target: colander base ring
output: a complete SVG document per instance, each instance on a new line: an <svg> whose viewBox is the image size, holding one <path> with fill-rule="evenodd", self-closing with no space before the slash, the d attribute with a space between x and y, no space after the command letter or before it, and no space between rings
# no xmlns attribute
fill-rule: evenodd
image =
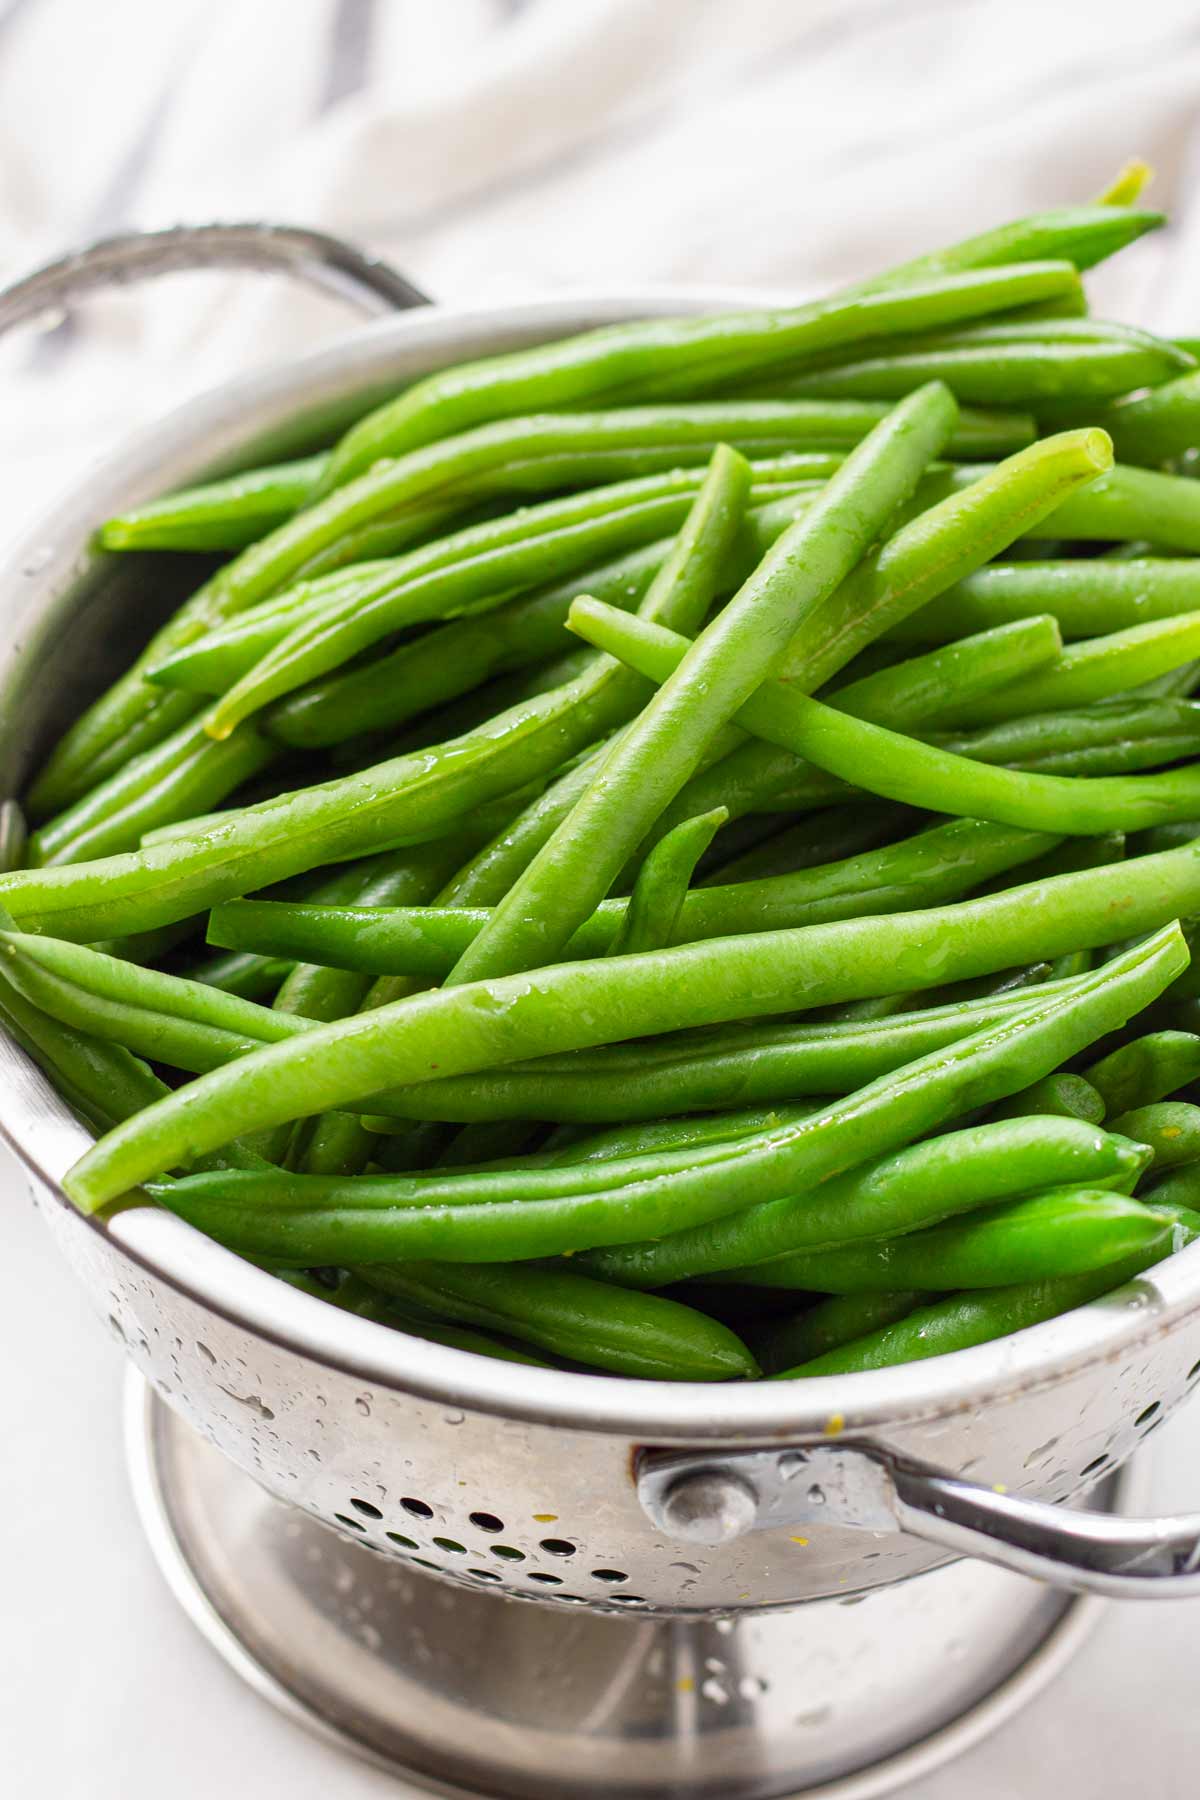
<svg viewBox="0 0 1200 1800"><path fill-rule="evenodd" d="M566 1800L566 1795L651 1800L684 1794L723 1800L871 1800L959 1755L1013 1715L1067 1664L1095 1623L1103 1602L1068 1598L982 1563L959 1562L854 1601L818 1601L793 1611L688 1621L542 1606L457 1586L372 1552L270 1495L202 1439L131 1370L126 1395L127 1456L139 1515L169 1587L206 1639L253 1688L307 1729L411 1783L411 1790L478 1800ZM1096 1506L1135 1511L1141 1482L1127 1467L1094 1491Z"/></svg>

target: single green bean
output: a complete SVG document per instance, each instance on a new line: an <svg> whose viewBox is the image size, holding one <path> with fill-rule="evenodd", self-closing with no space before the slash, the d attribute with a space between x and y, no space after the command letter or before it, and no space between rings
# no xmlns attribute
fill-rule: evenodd
<svg viewBox="0 0 1200 1800"><path fill-rule="evenodd" d="M99 545L108 550L171 550L188 551L239 550L288 520L305 502L314 484L321 480L328 457L325 453L254 469L177 491L107 521L98 534Z"/></svg>
<svg viewBox="0 0 1200 1800"><path fill-rule="evenodd" d="M728 816L724 809L717 809L678 826L651 851L640 870L627 907L608 953L614 955L630 954L664 948L676 941L676 929L695 866Z"/></svg>
<svg viewBox="0 0 1200 1800"><path fill-rule="evenodd" d="M1087 638L1179 616L1195 610L1196 590L1192 563L1186 558L1141 557L1122 562L1093 557L1073 560L998 562L978 570L944 590L918 613L892 627L888 636L904 642L936 643L1033 615L1048 613L1056 617L1065 640Z"/></svg>
<svg viewBox="0 0 1200 1800"><path fill-rule="evenodd" d="M1095 1125L1105 1121L1107 1109L1101 1095L1083 1076L1062 1071L1056 1071L1012 1095L993 1110L993 1118L1008 1118L1026 1115L1062 1116L1076 1118ZM968 1285L949 1281L945 1286Z"/></svg>
<svg viewBox="0 0 1200 1800"><path fill-rule="evenodd" d="M1133 329L1080 319L1055 321L1053 327L1040 320L973 326L956 332L901 339L895 347L828 360L770 384L771 396L816 399L899 398L928 380L943 380L963 403L1039 407L1047 401L1102 402L1137 388L1154 387L1194 365L1174 345Z"/></svg>
<svg viewBox="0 0 1200 1800"><path fill-rule="evenodd" d="M764 1374L769 1376L822 1355L903 1318L928 1300L928 1294L914 1290L829 1296L794 1315L768 1323L763 1329L746 1335Z"/></svg>
<svg viewBox="0 0 1200 1800"><path fill-rule="evenodd" d="M1004 1337L1067 1313L1111 1293L1159 1261L1172 1250L1174 1227L1168 1224L1160 1241L1122 1261L1085 1274L952 1295L915 1310L902 1320L775 1376L776 1380L865 1371L946 1354Z"/></svg>
<svg viewBox="0 0 1200 1800"><path fill-rule="evenodd" d="M1109 1114L1123 1114L1167 1098L1200 1077L1200 1035L1188 1032L1164 1030L1141 1036L1118 1048L1084 1070L1087 1080L1101 1094Z"/></svg>
<svg viewBox="0 0 1200 1800"><path fill-rule="evenodd" d="M945 646L895 664L821 696L823 701L855 717L884 722L898 729L910 723L935 723L988 711L991 695L1016 691L1023 696L1029 686L1037 687L1039 674L1062 657L1062 641L1057 622L1049 615L1036 616L964 638ZM1012 710L1041 710L1011 705ZM999 716L1006 719L1011 713L1004 709Z"/></svg>
<svg viewBox="0 0 1200 1800"><path fill-rule="evenodd" d="M1152 1151L1154 1171L1165 1171L1200 1159L1200 1108L1184 1102L1165 1100L1133 1108L1118 1115L1110 1121L1109 1128L1147 1146Z"/></svg>
<svg viewBox="0 0 1200 1800"><path fill-rule="evenodd" d="M958 756L1033 774L1085 778L1121 775L1194 757L1200 749L1200 706L1193 702L1173 700L1150 701L1118 698L1065 712L1022 716L1002 724L954 733L929 733L929 741Z"/></svg>
<svg viewBox="0 0 1200 1800"><path fill-rule="evenodd" d="M722 1279L743 1280L751 1284L845 1294L918 1289L937 1293L966 1288L990 1288L1083 1273L1125 1259L1162 1241L1162 1226L1143 1205L1101 1188L1071 1185L982 1209L962 1219L888 1239L780 1258L730 1272Z"/></svg>
<svg viewBox="0 0 1200 1800"><path fill-rule="evenodd" d="M795 873L832 861L841 861L894 840L920 816L910 810L883 803L849 810L832 808L782 830L772 829L766 838L757 835L762 822L751 820L755 827L755 841L739 854L704 868L697 886L725 885L770 876Z"/></svg>
<svg viewBox="0 0 1200 1800"><path fill-rule="evenodd" d="M572 1272L547 1269L444 1268L431 1263L392 1269L373 1267L361 1271L365 1280L397 1298L471 1324L505 1332L574 1361L620 1374L651 1378L717 1380L756 1375L757 1366L745 1345L726 1327L682 1303L657 1297L622 1295Z"/></svg>

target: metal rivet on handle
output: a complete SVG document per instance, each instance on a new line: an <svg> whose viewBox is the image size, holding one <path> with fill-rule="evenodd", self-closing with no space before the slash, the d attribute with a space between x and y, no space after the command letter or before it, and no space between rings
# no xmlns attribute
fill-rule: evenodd
<svg viewBox="0 0 1200 1800"><path fill-rule="evenodd" d="M679 1476L662 1497L658 1510L661 1528L675 1539L713 1546L733 1541L754 1527L758 1511L758 1495L749 1482L730 1472L703 1469Z"/></svg>

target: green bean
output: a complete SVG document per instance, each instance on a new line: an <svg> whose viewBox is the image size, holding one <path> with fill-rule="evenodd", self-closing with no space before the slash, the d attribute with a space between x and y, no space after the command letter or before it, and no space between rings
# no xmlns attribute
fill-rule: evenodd
<svg viewBox="0 0 1200 1800"><path fill-rule="evenodd" d="M190 720L162 742L131 761L35 832L29 842L28 861L33 868L75 863L138 848L144 834L155 826L189 819L208 810L277 757L280 751L251 727L226 744L215 744L197 721Z"/></svg>
<svg viewBox="0 0 1200 1800"><path fill-rule="evenodd" d="M217 701L206 716L206 728L213 737L224 738L245 718L298 688L333 671L399 631L428 620L499 604L515 591L578 571L597 556L636 546L657 537L679 511L679 500L671 495L599 514L583 496L573 495L525 517L528 530L522 538L452 567L445 564L416 580L400 566L329 609L302 620ZM830 471L830 458L819 458L822 480ZM728 435L738 441L736 428Z"/></svg>
<svg viewBox="0 0 1200 1800"><path fill-rule="evenodd" d="M913 1143L914 1131L893 1138L894 1116L923 1084L926 1091L916 1102L938 1124L960 1113L986 1090L1011 1092L1022 1077L1005 1044L1062 1029L1078 999L1069 997L1034 1003L1027 1011L878 1082L886 1141L868 1161L814 1181L775 1182L774 1197L766 1197L745 1168L742 1206L659 1240L588 1251L583 1265L620 1284L651 1288L697 1276L765 1262L786 1254L904 1233L983 1205L1054 1186L1114 1187L1134 1181L1148 1159L1144 1147L1077 1119L1027 1116L971 1126ZM793 1157L806 1135L819 1140L823 1123L875 1093L867 1088L792 1127ZM696 1170L676 1174L675 1204L682 1210L689 1187L699 1184ZM743 1145L740 1160L751 1163L757 1146ZM740 1158L738 1145L723 1153L732 1163ZM1041 1051L1037 1065L1045 1071L1051 1054ZM973 1089L964 1084L965 1069L979 1082Z"/></svg>
<svg viewBox="0 0 1200 1800"><path fill-rule="evenodd" d="M324 453L279 464L258 468L174 492L107 521L98 534L99 545L108 550L177 550L188 551L239 550L287 520L300 508L323 473L328 459Z"/></svg>
<svg viewBox="0 0 1200 1800"><path fill-rule="evenodd" d="M330 1286L305 1271L272 1269L277 1278L317 1298L420 1339L526 1366L549 1367L556 1365L502 1336L447 1324L418 1312L403 1309L402 1305L355 1276L342 1273L336 1286Z"/></svg>
<svg viewBox="0 0 1200 1800"><path fill-rule="evenodd" d="M1197 598L1192 563L1186 559L1140 557L1124 562L1092 557L1087 559L993 563L949 587L922 610L891 628L889 636L902 642L935 643L1033 615L1049 613L1058 620L1064 639L1087 638L1193 612Z"/></svg>
<svg viewBox="0 0 1200 1800"><path fill-rule="evenodd" d="M1082 271L1095 265L1166 221L1161 213L1134 210L1123 201L1109 201L1107 194L1090 206L1057 209L1024 217L890 269L847 290L843 294L866 293L905 284L932 280L949 273L1048 257L1067 259ZM1110 191L1123 194L1124 170ZM1129 164L1130 171L1145 165Z"/></svg>
<svg viewBox="0 0 1200 1800"><path fill-rule="evenodd" d="M104 1041L49 1016L25 997L11 982L0 976L0 1023L44 1072L85 1121L102 1131L138 1112L170 1091L146 1064L122 1046Z"/></svg>
<svg viewBox="0 0 1200 1800"><path fill-rule="evenodd" d="M481 1120L529 1116L590 1123L659 1119L666 1114L778 1103L800 1096L849 1092L917 1058L1008 1017L1028 1002L1026 993L1005 991L1001 996L904 1013L880 1027L853 1022L825 1024L749 1024L675 1034L665 1038L513 1064L474 1075L440 1080L387 1095L391 1117L380 1114L370 1121L379 1129L397 1130L401 1119L418 1118Z"/></svg>
<svg viewBox="0 0 1200 1800"><path fill-rule="evenodd" d="M239 997L255 1001L269 1000L276 992L292 967L288 961L237 952L203 956L184 964L177 972L186 978L212 986Z"/></svg>
<svg viewBox="0 0 1200 1800"><path fill-rule="evenodd" d="M18 802L12 798L0 803L0 869L9 870L20 867L23 863L28 834L24 814Z"/></svg>
<svg viewBox="0 0 1200 1800"><path fill-rule="evenodd" d="M1174 345L1127 327L1080 319L1054 322L1053 328L1041 320L977 325L958 331L903 339L876 352L866 345L847 358L828 359L769 385L771 396L817 399L899 398L928 380L943 380L963 403L1038 407L1047 401L1102 402L1137 388L1153 387L1194 366Z"/></svg>
<svg viewBox="0 0 1200 1800"><path fill-rule="evenodd" d="M1147 1146L1152 1151L1154 1171L1168 1170L1200 1159L1200 1108L1186 1103L1166 1100L1140 1106L1119 1114L1111 1120L1109 1128Z"/></svg>
<svg viewBox="0 0 1200 1800"><path fill-rule="evenodd" d="M856 720L799 693L783 681L767 681L735 715L737 724L815 764L818 768L887 798L935 811L1008 823L1064 835L1093 835L1114 829L1134 829L1191 815L1200 801L1200 766L1151 775L1080 778L1016 771L979 762L864 721ZM668 680L691 646L679 635L647 621L633 620L599 602L575 601L569 618L573 630L654 680Z"/></svg>
<svg viewBox="0 0 1200 1800"><path fill-rule="evenodd" d="M1200 746L1200 708L1194 702L1115 699L1062 713L1036 714L972 731L928 734L929 741L956 755L1035 774L1083 778L1121 775L1195 756Z"/></svg>
<svg viewBox="0 0 1200 1800"><path fill-rule="evenodd" d="M919 817L910 810L883 803L849 810L833 809L815 815L781 831L775 829L765 839L759 838L747 849L703 872L697 886L727 885L769 876L796 873L830 861L841 861L894 840Z"/></svg>
<svg viewBox="0 0 1200 1800"><path fill-rule="evenodd" d="M1021 1331L1104 1297L1154 1265L1171 1251L1173 1226L1168 1224L1160 1241L1120 1262L1084 1274L951 1295L912 1312L904 1319L777 1375L775 1380L857 1372L947 1354Z"/></svg>
<svg viewBox="0 0 1200 1800"><path fill-rule="evenodd" d="M1046 851L1052 840L1044 835L963 818L838 863L758 881L693 889L681 899L672 941L684 943L912 909L914 905L958 897L1001 868L1010 870ZM374 973L442 979L491 922L493 912L479 908L336 906L246 899L214 908L208 934L213 944ZM627 900L604 901L564 946L565 957L576 960L615 954L631 907Z"/></svg>
<svg viewBox="0 0 1200 1800"><path fill-rule="evenodd" d="M1048 1070L1136 1012L1174 975L1187 953L1174 926L1086 977L953 1048L921 1060L801 1122L733 1145L575 1168L475 1175L432 1194L426 1183L354 1184L355 1207L348 1212L344 1184L294 1174L214 1189L195 1182L171 1187L171 1205L237 1247L284 1262L309 1265L340 1261L350 1223L359 1260L393 1260L400 1248L499 1260L546 1255L601 1242L627 1242L635 1230L674 1233L666 1246L633 1246L603 1259L621 1281L650 1286L711 1268L712 1252L734 1265L760 1253L740 1230L733 1246L686 1226L789 1193L917 1136L965 1108L1001 1098L1030 1073ZM345 1102L348 1087L377 1087L382 1069L399 1074L398 1034L412 1038L424 1012L443 1013L463 996L455 990L397 1007L399 1034L385 1013L315 1028L304 1045L304 1094L286 1079L289 1046L276 1044L239 1061L234 1085L218 1070L116 1130L67 1174L68 1193L90 1211L146 1178L248 1126L274 1125L303 1109ZM509 1056L522 1048L515 1018L562 979L561 969L522 978L522 993L501 1016ZM496 1052L442 1031L441 1065L420 1054L416 1078L429 1078L456 1058L480 1063ZM630 1004L632 971L679 952L660 952L656 958L624 958L624 1030L639 1029L639 1010ZM584 1023L572 1009L567 1040L604 1034L586 1000ZM1070 1120L1039 1121L1040 1144L1068 1131L1095 1130ZM1094 1135L1087 1141L1125 1166L1132 1151ZM766 1242L765 1256L795 1247L795 1220L788 1220L789 1238ZM490 983L491 998L504 1006L505 983ZM356 1058L340 1055L347 1039L358 1040ZM534 1209L531 1189L550 1204ZM753 1004L766 1007L759 987Z"/></svg>
<svg viewBox="0 0 1200 1800"><path fill-rule="evenodd" d="M1153 178L1153 169L1141 159L1133 159L1122 167L1115 178L1097 198L1097 206L1126 207L1134 205L1139 198L1144 188Z"/></svg>
<svg viewBox="0 0 1200 1800"><path fill-rule="evenodd" d="M1087 1080L1101 1095L1109 1114L1123 1114L1167 1098L1200 1077L1200 1035L1188 1032L1164 1030L1141 1036L1118 1048L1084 1070Z"/></svg>
<svg viewBox="0 0 1200 1800"><path fill-rule="evenodd" d="M1015 690L1023 696L1047 667L1062 658L1062 639L1055 619L1043 614L965 638L898 663L822 695L823 701L850 715L889 723L894 727L959 718L960 713L988 712L990 696ZM1022 706L1013 710L1040 710Z"/></svg>
<svg viewBox="0 0 1200 1800"><path fill-rule="evenodd" d="M992 1113L993 1118L1008 1118L1026 1115L1062 1116L1076 1118L1095 1125L1105 1120L1107 1110L1104 1100L1090 1082L1082 1076L1060 1070L1041 1079L1006 1099ZM944 1286L969 1285L964 1283L948 1282Z"/></svg>
<svg viewBox="0 0 1200 1800"><path fill-rule="evenodd" d="M253 602L253 597L210 582L188 601L153 638L126 674L82 716L61 741L30 790L29 802L40 818L74 801L135 754L148 749L195 714L196 702L184 694L161 691L147 676L174 655ZM461 558L510 544L527 534L520 512L439 538L404 558L411 579ZM614 504L612 490L597 497L569 496L552 517L576 519ZM660 496L678 481L669 473L655 476L652 490ZM296 581L306 580L316 573L312 558L292 572ZM342 573L322 593L336 592L347 577ZM626 504L629 489L615 496L618 505ZM647 491L643 482L635 485L634 499Z"/></svg>
<svg viewBox="0 0 1200 1800"><path fill-rule="evenodd" d="M816 1103L811 1102L780 1108L746 1108L706 1116L658 1119L639 1124L623 1124L606 1131L572 1138L569 1142L520 1159L522 1167L562 1168L595 1161L612 1161L662 1150L672 1151L699 1145L734 1142L809 1116Z"/></svg>
<svg viewBox="0 0 1200 1800"><path fill-rule="evenodd" d="M957 414L948 392L933 384L899 405L845 461L809 514L784 535L737 595L695 641L674 678L665 683L607 756L593 784L513 886L448 977L457 984L542 963L553 956L605 895L621 868L663 809L698 768L707 746L763 678L784 656L803 664L810 641L819 648L825 631L822 611L899 505L910 497L926 464L945 442ZM741 508L708 549L702 547L711 533L703 489L679 543L678 559L664 565L664 583L704 583L715 594L716 574ZM718 452L713 461L711 509L729 507L730 481Z"/></svg>
<svg viewBox="0 0 1200 1800"><path fill-rule="evenodd" d="M1001 722L1018 715L1076 707L1124 693L1192 661L1200 652L1200 610L1162 621L1156 621L1086 640L1063 651L1058 661L962 707L952 700L944 715L948 723L975 725Z"/></svg>
<svg viewBox="0 0 1200 1800"><path fill-rule="evenodd" d="M378 579L386 581L397 566L409 565L420 552L410 552L408 556L357 563L320 577L295 583L284 591L211 628L192 643L168 655L147 669L147 679L156 685L177 688L202 697L223 692L299 622L323 616L344 599L359 592Z"/></svg>
<svg viewBox="0 0 1200 1800"><path fill-rule="evenodd" d="M881 967L896 990L921 987L1112 939L1114 917L1130 935L1200 910L1200 852L1190 847L938 909L689 946L648 955L571 965L412 998L352 1019L319 1026L303 1046L274 1045L197 1081L93 1152L91 1161L71 1176L74 1197L94 1205L179 1159L178 1140L198 1151L213 1146L192 1138L216 1137L354 1103L390 1087L458 1074L521 1058L737 1018L792 1011L801 993L810 1007L867 996L878 989ZM1187 965L1188 950L1178 929L1135 954L1152 955L1166 971L1157 993ZM1102 971L1107 983L1126 966L1119 958Z"/></svg>
<svg viewBox="0 0 1200 1800"><path fill-rule="evenodd" d="M823 1109L807 1106L739 1125L712 1119L684 1129L677 1139L647 1130L601 1148L596 1158L557 1164L358 1178L349 1192L344 1181L267 1168L231 1176L208 1174L149 1186L162 1203L240 1252L302 1266L355 1259L367 1264L428 1255L459 1262L510 1262L611 1244L615 1249L590 1250L585 1265L631 1286L659 1286L685 1275L724 1265L698 1257L691 1241L701 1232L723 1235L728 1264L891 1235L1051 1183L1132 1184L1148 1159L1145 1149L1072 1121L1028 1120L973 1128L879 1157L797 1200L779 1163L790 1156L829 1169L830 1147L803 1141ZM825 1108L826 1136L854 1133L854 1099ZM629 1241L644 1228L668 1234L654 1247L654 1280L638 1270L645 1247ZM755 1192L788 1192L787 1199L747 1204L736 1188L749 1158ZM713 1185L714 1177L725 1193L699 1205L682 1196L684 1186ZM885 1085L871 1098L884 1119L893 1108ZM957 1180L948 1157L960 1158Z"/></svg>
<svg viewBox="0 0 1200 1800"><path fill-rule="evenodd" d="M1195 483L1184 477L1118 463L1085 490L1070 496L1031 535L1053 535L1066 540L1101 541L1126 538L1145 539L1167 550L1200 553L1200 498ZM968 465L929 477L929 493L957 491L970 484L978 472Z"/></svg>
<svg viewBox="0 0 1200 1800"><path fill-rule="evenodd" d="M652 1378L718 1380L757 1374L757 1366L748 1350L729 1329L682 1303L653 1296L618 1295L604 1285L568 1271L543 1269L445 1268L430 1263L394 1269L371 1268L361 1271L364 1279L387 1293L466 1323L504 1332L575 1362L621 1374Z"/></svg>
<svg viewBox="0 0 1200 1800"><path fill-rule="evenodd" d="M9 980L31 1002L61 1022L122 1045L140 1055L194 1072L212 1069L264 1043L283 1041L306 1028L311 1022L246 1001L222 990L131 964L81 945L4 930L0 932L0 956Z"/></svg>
<svg viewBox="0 0 1200 1800"><path fill-rule="evenodd" d="M917 1290L830 1296L807 1307L803 1312L770 1322L760 1331L748 1333L748 1340L764 1374L769 1376L814 1358L901 1319L928 1300L928 1295Z"/></svg>
<svg viewBox="0 0 1200 1800"><path fill-rule="evenodd" d="M926 1293L975 1288L990 1288L1084 1273L1125 1259L1162 1241L1162 1226L1143 1205L1101 1188L1071 1185L982 1209L962 1219L892 1238L775 1259L730 1272L724 1278L760 1285L845 1294L920 1289Z"/></svg>
<svg viewBox="0 0 1200 1800"><path fill-rule="evenodd" d="M640 869L627 908L607 954L617 955L632 954L666 947L676 940L676 928L695 866L728 816L724 809L717 809L678 826L651 851Z"/></svg>
<svg viewBox="0 0 1200 1800"><path fill-rule="evenodd" d="M1007 546L1019 532L1052 512L1064 494L1094 477L1107 461L1106 439L1083 431L1046 440L1000 465L969 489L946 498L911 521L844 586L843 594L855 604L846 606L844 618L871 621L870 629L853 631L847 622L841 635L841 665L900 616L923 615L937 594ZM687 784L659 822L658 831L669 829L680 818L724 803L733 815L760 808L762 796L771 796L767 804L790 810L845 797L845 789L833 779L798 765L790 754L760 743L749 743L733 753L717 768ZM811 686L820 688L839 666L828 657ZM779 672L786 681L797 671L787 665ZM799 793L787 784L799 774Z"/></svg>
<svg viewBox="0 0 1200 1800"><path fill-rule="evenodd" d="M710 391L722 383L861 339L929 329L1044 300L1067 300L1079 291L1078 275L1069 263L1053 261L1018 263L1006 259L1004 268L913 272L902 290L839 296L796 308L678 319L658 319L608 327L572 338L438 371L357 423L339 443L317 492L325 493L360 476L382 457L394 457L455 433L537 408L562 408L585 401L609 403L627 396L681 397ZM1113 241L1110 210L1097 228Z"/></svg>
<svg viewBox="0 0 1200 1800"><path fill-rule="evenodd" d="M1103 409L1097 421L1110 431L1122 461L1136 464L1153 465L1176 462L1200 445L1200 373L1192 371L1151 387L1149 391L1118 399Z"/></svg>

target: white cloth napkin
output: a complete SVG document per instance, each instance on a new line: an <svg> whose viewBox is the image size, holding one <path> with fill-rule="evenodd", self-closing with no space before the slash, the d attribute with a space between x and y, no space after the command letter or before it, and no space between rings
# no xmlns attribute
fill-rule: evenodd
<svg viewBox="0 0 1200 1800"><path fill-rule="evenodd" d="M1153 197L1173 213L1172 231L1133 249L1095 282L1101 307L1160 326L1200 329L1200 220L1192 193L1200 71L1200 14L1188 0L782 0L253 0L10 0L0 15L0 275L11 277L70 244L134 225L258 217L323 225L387 255L435 295L470 302L573 286L710 281L808 294L1011 214L1095 194L1129 155L1144 155L1159 170ZM348 327L348 313L281 280L183 276L92 302L38 345L26 335L0 343L0 466L14 515L138 422L239 368L287 354Z"/></svg>

